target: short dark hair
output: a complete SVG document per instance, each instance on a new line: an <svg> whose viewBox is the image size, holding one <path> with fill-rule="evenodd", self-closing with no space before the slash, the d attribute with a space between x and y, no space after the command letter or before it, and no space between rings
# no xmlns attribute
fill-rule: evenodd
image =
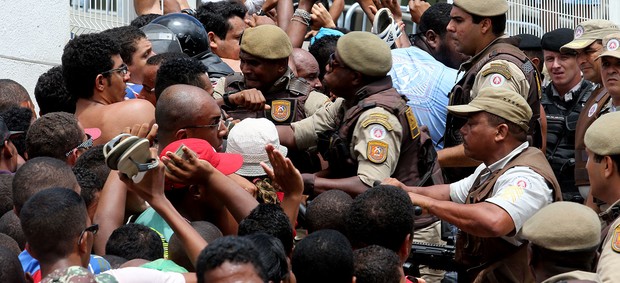
<svg viewBox="0 0 620 283"><path fill-rule="evenodd" d="M103 153L103 149L104 145L98 145L92 147L80 155L75 164L73 168L83 168L96 174L97 177L104 182L106 181L111 170L105 163L105 157Z"/></svg>
<svg viewBox="0 0 620 283"><path fill-rule="evenodd" d="M106 254L107 255L103 255L102 257L109 262L112 269L116 269L121 268L122 265L128 261L128 260L119 256Z"/></svg>
<svg viewBox="0 0 620 283"><path fill-rule="evenodd" d="M25 248L26 239L23 232L21 226L20 221L16 214L12 211L7 211L0 219L0 233L6 234L12 238L18 243L20 250L26 249Z"/></svg>
<svg viewBox="0 0 620 283"><path fill-rule="evenodd" d="M487 112L483 112L487 115L489 123L493 126L497 126L501 124L506 124L508 127L510 133L517 141L524 142L527 140L527 132L522 128L516 124L501 117L494 114Z"/></svg>
<svg viewBox="0 0 620 283"><path fill-rule="evenodd" d="M3 107L14 105L18 105L23 102L30 101L29 95L26 89L20 84L13 80L9 79L0 79L0 108L5 108Z"/></svg>
<svg viewBox="0 0 620 283"><path fill-rule="evenodd" d="M15 257L21 253L21 250L18 244L13 238L6 234L2 233L0 233L0 248L4 248L14 253Z"/></svg>
<svg viewBox="0 0 620 283"><path fill-rule="evenodd" d="M75 188L79 186L74 174L70 166L61 160L49 157L38 157L29 160L16 171L12 184L13 190L13 203L18 214L22 207L27 200L38 192L48 188L55 187Z"/></svg>
<svg viewBox="0 0 620 283"><path fill-rule="evenodd" d="M236 16L242 19L244 19L247 9L241 2L227 0L229 1L209 2L200 5L196 11L196 17L202 24L207 32L212 32L221 39L225 38L227 33L232 27L228 20Z"/></svg>
<svg viewBox="0 0 620 283"><path fill-rule="evenodd" d="M23 131L23 134L16 135L11 138L11 141L16 148L18 153L23 157L25 153L26 147L26 134L30 127L32 120L33 116L33 112L28 108L16 106L10 106L0 113L0 117L11 131Z"/></svg>
<svg viewBox="0 0 620 283"><path fill-rule="evenodd" d="M142 27L147 25L155 19L161 16L160 14L155 14L152 13L148 14L140 15L130 22L130 25L135 27L138 28L142 28Z"/></svg>
<svg viewBox="0 0 620 283"><path fill-rule="evenodd" d="M238 230L238 235L242 236L260 232L264 232L277 238L281 241L287 255L291 254L293 247L293 228L287 216L279 205L275 204L260 204L252 210L248 216L239 223Z"/></svg>
<svg viewBox="0 0 620 283"><path fill-rule="evenodd" d="M200 79L200 75L206 74L207 68L202 62L191 58L178 58L163 62L157 72L155 87L155 95L158 100L163 91L169 86L177 84L185 84L195 86L204 89L205 87L204 82Z"/></svg>
<svg viewBox="0 0 620 283"><path fill-rule="evenodd" d="M42 156L47 156L56 158L62 160L67 160L66 153L70 151L83 142L84 136L83 130L80 127L77 120L73 114L62 112L54 112L43 115L32 123L26 135L26 151L29 158L34 158Z"/></svg>
<svg viewBox="0 0 620 283"><path fill-rule="evenodd" d="M492 24L492 31L494 35L498 37L503 35L505 31L507 18L506 14L502 14L497 16L490 17L480 16L472 14L471 13L472 18L472 22L475 24L479 24L483 19L488 18L491 20Z"/></svg>
<svg viewBox="0 0 620 283"><path fill-rule="evenodd" d="M226 236L227 237L218 238L207 246L200 254L197 261L197 278L199 283L205 283L205 273L213 270L219 267L226 262L229 262L233 264L249 264L253 266L257 275L265 282L269 282L263 265L259 260L259 254L252 241L244 237Z"/></svg>
<svg viewBox="0 0 620 283"><path fill-rule="evenodd" d="M356 278L356 282L363 283L379 282L390 283L398 283L402 277L401 273L402 267L398 255L393 251L377 245L373 245L353 251L354 261L354 274Z"/></svg>
<svg viewBox="0 0 620 283"><path fill-rule="evenodd" d="M38 255L37 259L41 262L48 263L65 257L73 251L77 240L81 233L86 228L87 218L87 213L85 204L81 197L74 191L70 189L57 187L44 190L37 193L28 200L24 205L20 214L20 219L23 230L29 245L33 252Z"/></svg>
<svg viewBox="0 0 620 283"><path fill-rule="evenodd" d="M266 268L267 277L272 282L281 282L289 277L289 271L287 259L282 243L276 238L265 233L256 233L250 235L244 236L252 241L259 254L259 259Z"/></svg>
<svg viewBox="0 0 620 283"><path fill-rule="evenodd" d="M105 247L105 253L122 257L128 260L139 259L145 259L151 261L162 258L164 254L163 244L159 235L154 230L144 225L132 223L121 226L113 231L108 240Z"/></svg>
<svg viewBox="0 0 620 283"><path fill-rule="evenodd" d="M88 98L92 97L94 93L95 79L98 75L113 68L114 64L112 56L116 55L120 55L120 46L113 40L105 35L97 33L82 34L71 40L65 45L62 57L63 75L66 88L74 99L81 98Z"/></svg>
<svg viewBox="0 0 620 283"><path fill-rule="evenodd" d="M345 236L339 232L334 230L324 229L310 234L300 242L296 246L291 259L292 269L298 283L315 282L351 282L353 274L353 254L351 246L349 242Z"/></svg>
<svg viewBox="0 0 620 283"><path fill-rule="evenodd" d="M2 215L8 211L12 211L13 207L12 192L12 184L14 176L11 174L0 174L0 215Z"/></svg>
<svg viewBox="0 0 620 283"><path fill-rule="evenodd" d="M312 45L310 45L308 50L315 58L319 66L319 79L323 79L326 72L325 68L329 61L330 55L336 51L336 45L338 40L341 36L329 35L321 38L315 41Z"/></svg>
<svg viewBox="0 0 620 283"><path fill-rule="evenodd" d="M340 190L330 190L320 194L307 205L306 215L308 230L311 233L318 230L325 229L334 229L346 235L346 224L347 214L354 200L346 193Z"/></svg>
<svg viewBox="0 0 620 283"><path fill-rule="evenodd" d="M98 191L100 193L105 184L105 180L100 179L94 172L82 167L73 167L73 171L78 182L80 186L81 190L80 194L84 200L87 208L90 208L93 203L96 199Z"/></svg>
<svg viewBox="0 0 620 283"><path fill-rule="evenodd" d="M9 249L2 247L0 249L0 282L26 283L25 278L24 271L22 267L21 263L18 257L12 253Z"/></svg>
<svg viewBox="0 0 620 283"><path fill-rule="evenodd" d="M124 62L128 65L132 65L132 56L137 50L136 43L141 39L147 39L146 35L143 31L136 27L131 25L117 27L102 31L101 34L106 35L114 40L119 44L120 48L120 55Z"/></svg>
<svg viewBox="0 0 620 283"><path fill-rule="evenodd" d="M557 270L558 274L575 270L580 270L590 272L596 272L596 267L595 263L598 256L597 250L598 246L586 249L579 250L557 251L551 250L531 243L531 260L530 265L534 266L547 263Z"/></svg>
<svg viewBox="0 0 620 283"><path fill-rule="evenodd" d="M408 235L413 234L414 216L414 207L406 192L399 188L388 185L378 185L368 190L355 198L351 207L347 224L348 235L354 247L361 248L370 245L380 245L396 252L398 252L404 241Z"/></svg>
<svg viewBox="0 0 620 283"><path fill-rule="evenodd" d="M430 7L422 14L418 28L420 33L425 33L429 30L432 30L442 38L447 32L446 28L451 19L450 14L453 5L446 3L436 3Z"/></svg>
<svg viewBox="0 0 620 283"><path fill-rule="evenodd" d="M168 259L172 260L177 264L185 268L190 271L196 271L194 266L189 259L185 251L183 246L176 233L170 237L168 244ZM218 227L211 223L206 221L194 221L190 224L206 242L210 243L217 239L224 236Z"/></svg>
<svg viewBox="0 0 620 283"><path fill-rule="evenodd" d="M620 172L620 155L609 155L609 156L616 165L617 171L619 174ZM600 163L603 159L604 157L605 156L594 153L594 160L596 163Z"/></svg>
<svg viewBox="0 0 620 283"><path fill-rule="evenodd" d="M34 92L35 97L40 109L40 115L44 115L53 112L62 112L75 113L76 105L76 98L78 97L71 96L65 85L65 81L63 77L63 73L62 66L56 66L39 76Z"/></svg>
<svg viewBox="0 0 620 283"><path fill-rule="evenodd" d="M181 58L190 58L187 54L183 53L173 52L165 52L167 53L162 53L154 55L148 58L146 62L147 65L160 65L164 62L172 59Z"/></svg>

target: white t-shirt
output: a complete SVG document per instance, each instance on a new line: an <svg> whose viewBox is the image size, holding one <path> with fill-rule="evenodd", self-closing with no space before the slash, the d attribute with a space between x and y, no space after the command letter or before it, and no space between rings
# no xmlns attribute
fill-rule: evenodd
<svg viewBox="0 0 620 283"><path fill-rule="evenodd" d="M516 235L501 237L511 243L519 246L521 243L517 236L524 222L532 216L539 210L549 204L553 201L553 190L549 188L544 178L540 175L528 167L518 166L508 170L497 179L490 197L484 201L495 204L505 210L512 218L515 228ZM450 196L452 201L458 203L465 203L468 194L478 176L487 166L484 163L478 166L473 174L457 182L450 184ZM526 141L506 156L488 167L491 172L502 169L514 156L520 153L528 147L528 143ZM490 174L488 173L481 177L481 182L484 182Z"/></svg>

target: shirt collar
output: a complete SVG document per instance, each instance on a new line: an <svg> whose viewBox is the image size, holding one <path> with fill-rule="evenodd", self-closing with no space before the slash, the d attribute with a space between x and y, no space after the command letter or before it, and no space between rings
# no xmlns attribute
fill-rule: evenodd
<svg viewBox="0 0 620 283"><path fill-rule="evenodd" d="M488 166L488 169L492 172L499 170L506 166L514 157L529 147L529 143L526 141L520 145L512 151L510 153L494 163Z"/></svg>
<svg viewBox="0 0 620 283"><path fill-rule="evenodd" d="M583 82L583 77L576 86L572 87L562 98L553 84L554 83L551 83L551 87L553 96L558 97L562 100L568 102L572 100L572 99L576 97L575 94L578 94L578 90L580 89Z"/></svg>

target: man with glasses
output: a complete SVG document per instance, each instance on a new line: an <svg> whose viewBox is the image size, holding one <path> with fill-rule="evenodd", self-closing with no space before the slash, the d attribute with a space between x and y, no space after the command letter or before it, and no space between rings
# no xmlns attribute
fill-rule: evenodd
<svg viewBox="0 0 620 283"><path fill-rule="evenodd" d="M573 40L573 29L561 28L544 34L541 41L544 62L549 74L550 83L543 91L541 103L545 111L547 122L547 140L546 155L561 186L564 200L582 203L585 196L581 197L574 182L575 149L575 127L580 113L594 88L592 83L582 78L577 62L576 53L571 50L565 50L561 52L560 47Z"/></svg>
<svg viewBox="0 0 620 283"><path fill-rule="evenodd" d="M124 100L126 84L130 77L128 68L121 58L119 45L107 36L99 34L85 34L77 37L67 43L62 57L63 75L69 93L77 99L75 116L85 128L99 128L101 132L101 139L95 140L94 145L102 144L124 131L126 127L131 127L137 124L141 125L147 123L151 126L154 122L154 106L147 101L139 99Z"/></svg>
<svg viewBox="0 0 620 283"><path fill-rule="evenodd" d="M0 174L13 174L17 169L19 155L15 145L12 144L11 138L16 135L24 134L23 131L10 131L2 118L0 118L0 142L3 144L0 144Z"/></svg>
<svg viewBox="0 0 620 283"><path fill-rule="evenodd" d="M617 25L610 21L609 20L588 20L581 23L575 28L574 39L560 48L562 52L572 51L577 53L577 62L585 79L594 83L596 87L584 105L578 119L575 131L575 184L583 195L587 195L590 188L590 183L587 170L586 171L587 154L585 150L584 138L586 130L597 118L606 113L610 112L610 105L611 97L605 88L602 84L600 60L595 60L603 51L602 39L607 35L620 31Z"/></svg>
<svg viewBox="0 0 620 283"><path fill-rule="evenodd" d="M40 156L47 156L59 159L70 165L74 165L80 155L93 145L95 139L99 138L100 132L98 129L90 129L84 130L73 115L65 112L53 112L44 115L33 123L30 127L26 136L26 153L28 160Z"/></svg>

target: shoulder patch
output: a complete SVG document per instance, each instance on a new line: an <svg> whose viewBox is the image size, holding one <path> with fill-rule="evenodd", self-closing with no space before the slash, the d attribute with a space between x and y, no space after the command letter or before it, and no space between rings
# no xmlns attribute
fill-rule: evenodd
<svg viewBox="0 0 620 283"><path fill-rule="evenodd" d="M524 188L519 185L512 185L503 189L499 195L497 197L512 203L514 203L522 197L524 193Z"/></svg>
<svg viewBox="0 0 620 283"><path fill-rule="evenodd" d="M368 142L367 147L367 159L372 162L378 164L384 163L387 158L388 152L388 144L385 142L377 140L373 140Z"/></svg>
<svg viewBox="0 0 620 283"><path fill-rule="evenodd" d="M388 122L388 116L387 114L379 113L372 113L366 119L361 122L362 127L365 128L372 124L377 124L381 125L386 128L389 132L393 130L393 126Z"/></svg>
<svg viewBox="0 0 620 283"><path fill-rule="evenodd" d="M412 140L413 139L417 138L420 134L420 132L418 126L417 121L410 107L407 107L407 108L406 112L405 112L409 127L411 135Z"/></svg>
<svg viewBox="0 0 620 283"><path fill-rule="evenodd" d="M371 139L379 140L383 140L385 137L387 133L387 130L381 125L376 124L371 127L370 128L369 132Z"/></svg>
<svg viewBox="0 0 620 283"><path fill-rule="evenodd" d="M291 102L286 100L274 100L271 104L271 115L275 121L279 122L283 122L287 120L291 115Z"/></svg>
<svg viewBox="0 0 620 283"><path fill-rule="evenodd" d="M509 69L505 64L495 63L491 63L489 68L486 69L481 73L483 77L485 77L491 74L499 74L503 76L504 78L509 80L512 79L512 75Z"/></svg>
<svg viewBox="0 0 620 283"><path fill-rule="evenodd" d="M494 87L498 87L503 85L505 83L506 79L505 77L500 74L492 74L490 78L490 85Z"/></svg>
<svg viewBox="0 0 620 283"><path fill-rule="evenodd" d="M612 250L616 252L616 253L620 253L620 225L619 225L614 228L614 229L611 242L611 246Z"/></svg>

